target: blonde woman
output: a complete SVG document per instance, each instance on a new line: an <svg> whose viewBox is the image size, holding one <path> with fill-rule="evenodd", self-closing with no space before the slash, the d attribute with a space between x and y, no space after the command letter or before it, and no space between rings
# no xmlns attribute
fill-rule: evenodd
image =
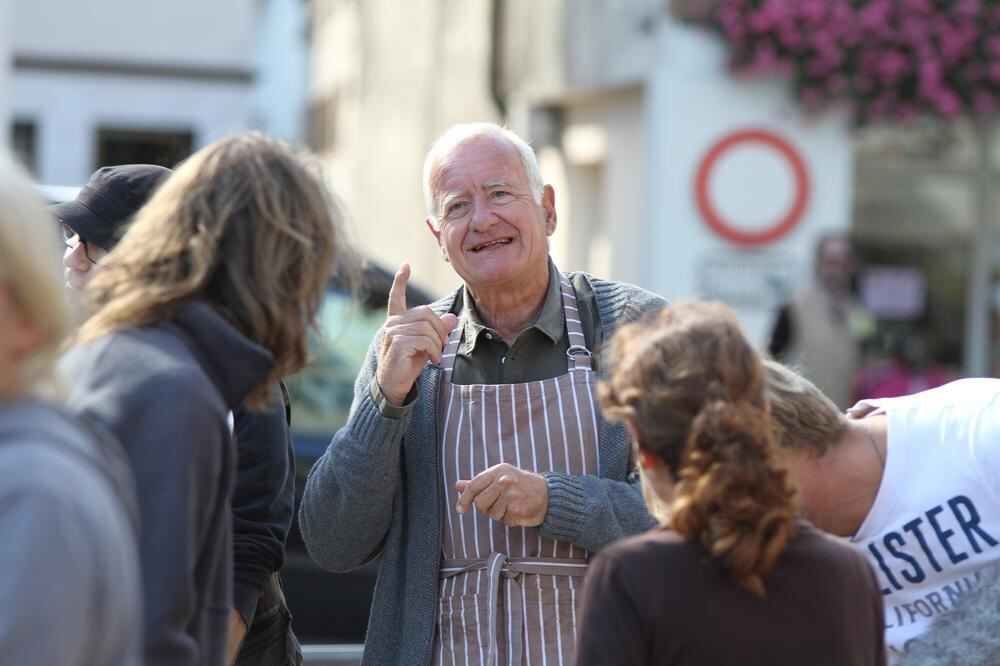
<svg viewBox="0 0 1000 666"><path fill-rule="evenodd" d="M321 182L285 145L259 135L246 134L219 141L194 154L156 191L87 287L97 312L81 327L78 346L68 355L64 368L73 385L70 408L103 424L121 440L136 476L142 523L140 544L145 600L145 664L223 664L232 595L232 522L229 504L235 460L227 414L241 404L264 408L279 379L300 369L307 360L306 334L319 310L330 271L344 259L339 216Z"/></svg>
<svg viewBox="0 0 1000 666"><path fill-rule="evenodd" d="M794 489L778 458L769 428L762 362L741 332L733 313L723 306L687 303L667 308L654 320L624 326L611 342L612 375L600 388L600 401L607 418L624 422L632 436L637 459L651 490L669 509L669 525L612 545L597 556L588 573L579 635L578 664L767 664L771 666L864 666L884 663L881 593L862 554L819 533L799 518Z"/></svg>
<svg viewBox="0 0 1000 666"><path fill-rule="evenodd" d="M126 462L114 442L100 438L56 406L39 398L52 384L52 363L70 323L59 270L60 245L55 225L25 174L4 155L0 155L0 535L0 662L12 664L108 665L122 666L140 663L141 635L139 573L135 535L137 529L134 490Z"/></svg>

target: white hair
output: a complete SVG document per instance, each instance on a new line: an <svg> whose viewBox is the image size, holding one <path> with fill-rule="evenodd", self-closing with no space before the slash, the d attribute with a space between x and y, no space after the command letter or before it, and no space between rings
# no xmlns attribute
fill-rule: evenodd
<svg viewBox="0 0 1000 666"><path fill-rule="evenodd" d="M60 346L69 330L71 320L64 289L61 268L62 245L55 219L46 211L43 199L27 174L5 151L0 151L0 287L6 290L21 318L39 332L41 339L40 347L18 362L14 375L19 387L29 394L48 392L52 387L52 367Z"/></svg>
<svg viewBox="0 0 1000 666"><path fill-rule="evenodd" d="M541 204L544 186L536 156L531 146L509 129L492 123L481 122L454 125L438 138L427 154L423 166L423 191L427 213L432 220L436 221L440 215L433 197L431 179L432 171L441 160L459 146L470 141L484 139L499 139L508 143L517 150L535 202Z"/></svg>

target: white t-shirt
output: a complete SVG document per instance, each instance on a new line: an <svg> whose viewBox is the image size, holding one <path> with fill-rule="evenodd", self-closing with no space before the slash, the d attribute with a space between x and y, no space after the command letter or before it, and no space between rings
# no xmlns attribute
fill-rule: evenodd
<svg viewBox="0 0 1000 666"><path fill-rule="evenodd" d="M907 397L862 401L887 414L888 438L884 475L872 508L852 540L865 551L876 572L884 597L886 624L886 642L890 657L904 655L907 642L925 632L938 615L948 612L962 596L977 584L980 570L1000 558L1000 379L965 379Z"/></svg>

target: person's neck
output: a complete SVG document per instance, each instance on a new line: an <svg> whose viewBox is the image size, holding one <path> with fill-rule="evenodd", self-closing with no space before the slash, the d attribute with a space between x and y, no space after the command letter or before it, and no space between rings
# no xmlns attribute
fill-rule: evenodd
<svg viewBox="0 0 1000 666"><path fill-rule="evenodd" d="M520 333L531 325L544 305L548 287L548 266L545 271L514 288L507 287L469 290L478 313L484 324L499 333L508 345L512 345Z"/></svg>
<svg viewBox="0 0 1000 666"><path fill-rule="evenodd" d="M854 536L870 511L881 484L886 453L886 420L884 416L876 416L862 420L848 420L846 429L838 440L821 456L817 457L807 450L790 454L788 461L790 470L799 488L799 495L805 517L821 530L843 537Z"/></svg>

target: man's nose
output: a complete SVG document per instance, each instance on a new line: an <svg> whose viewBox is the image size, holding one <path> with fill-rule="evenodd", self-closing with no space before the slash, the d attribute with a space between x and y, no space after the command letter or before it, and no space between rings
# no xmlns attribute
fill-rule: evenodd
<svg viewBox="0 0 1000 666"><path fill-rule="evenodd" d="M473 230L479 232L487 230L495 224L497 220L490 208L484 201L477 201L474 204L470 225Z"/></svg>
<svg viewBox="0 0 1000 666"><path fill-rule="evenodd" d="M90 271L91 263L86 255L84 245L82 242L71 248L67 248L64 254L64 266L71 269L82 272Z"/></svg>

